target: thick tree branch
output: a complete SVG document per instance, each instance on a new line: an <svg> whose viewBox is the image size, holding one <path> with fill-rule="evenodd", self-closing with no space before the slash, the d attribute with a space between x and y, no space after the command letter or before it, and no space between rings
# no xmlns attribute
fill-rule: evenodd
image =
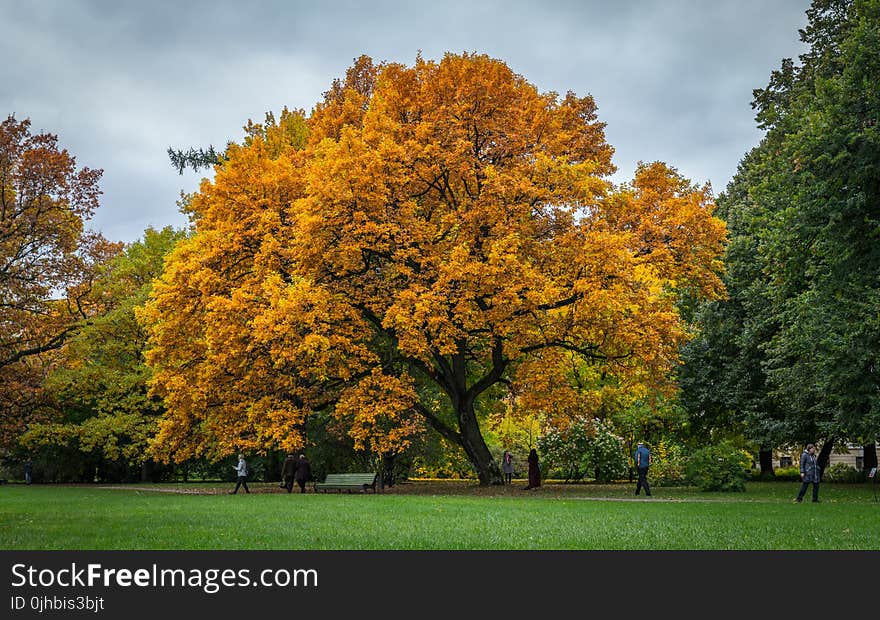
<svg viewBox="0 0 880 620"><path fill-rule="evenodd" d="M627 359L633 355L632 351L625 354L615 356L599 353L600 346L595 345L579 346L565 341L557 340L553 340L542 343L520 348L521 353L528 353L547 348L560 348L575 352L587 358L604 361L609 361Z"/></svg>
<svg viewBox="0 0 880 620"><path fill-rule="evenodd" d="M471 401L475 400L477 396L496 383L500 381L507 366L508 360L505 359L503 353L503 340L496 336L493 343L492 354L493 365L490 371L470 387L464 396Z"/></svg>
<svg viewBox="0 0 880 620"><path fill-rule="evenodd" d="M44 344L15 352L11 355L4 359L0 359L0 368L18 362L26 357L43 353L60 348L72 333L82 325L79 324L69 326L46 342Z"/></svg>
<svg viewBox="0 0 880 620"><path fill-rule="evenodd" d="M413 408L428 421L434 429L444 437L457 445L461 445L462 441L460 433L451 428L423 405L420 403L416 403Z"/></svg>

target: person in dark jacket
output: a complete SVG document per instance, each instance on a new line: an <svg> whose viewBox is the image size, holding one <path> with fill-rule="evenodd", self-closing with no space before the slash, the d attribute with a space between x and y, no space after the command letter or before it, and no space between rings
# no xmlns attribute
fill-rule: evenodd
<svg viewBox="0 0 880 620"><path fill-rule="evenodd" d="M643 442L639 441L634 456L634 464L638 473L638 479L635 491L635 495L639 495L642 488L644 488L646 496L651 497L650 488L647 479L648 471L650 464L650 452Z"/></svg>
<svg viewBox="0 0 880 620"><path fill-rule="evenodd" d="M528 486L524 488L527 490L541 486L539 462L538 456L536 451L533 447L530 451L527 459L528 463Z"/></svg>
<svg viewBox="0 0 880 620"><path fill-rule="evenodd" d="M813 484L812 495L812 501L818 504L819 480L819 470L815 453L815 446L811 443L806 446L806 448L801 456L800 463L800 475L802 482L799 492L796 498L797 503L801 503L809 485Z"/></svg>
<svg viewBox="0 0 880 620"><path fill-rule="evenodd" d="M28 486L32 483L32 476L33 466L32 461L29 457L24 465L25 477L25 481Z"/></svg>
<svg viewBox="0 0 880 620"><path fill-rule="evenodd" d="M297 460L293 453L287 455L282 468L282 481L280 486L286 489L288 493L291 493L294 482L294 478L297 466Z"/></svg>
<svg viewBox="0 0 880 620"><path fill-rule="evenodd" d="M305 486L307 481L311 479L311 472L310 465L305 456L301 454L297 462L296 469L294 477L301 490L301 493L305 493Z"/></svg>

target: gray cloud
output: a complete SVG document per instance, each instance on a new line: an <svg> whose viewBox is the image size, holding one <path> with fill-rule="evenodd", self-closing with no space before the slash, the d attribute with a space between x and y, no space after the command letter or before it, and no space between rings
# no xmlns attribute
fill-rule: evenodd
<svg viewBox="0 0 880 620"><path fill-rule="evenodd" d="M219 146L241 137L242 124L285 106L310 110L325 89L359 55L411 64L419 50L427 58L439 58L445 52L476 51L502 59L540 89L594 95L620 170L614 180L620 183L631 176L637 161L665 160L697 183L710 181L717 192L723 190L744 153L760 140L750 105L752 89L763 86L782 58L803 52L796 30L804 25L809 0L737 0L713 2L694 0L504 2L500 1L364 2L166 2L37 0L30 2L0 0L0 53L6 61L0 67L0 113L30 118L35 129L54 132L82 165L104 169L102 205L91 224L111 239L135 241L147 226L183 225L176 203L181 191L194 191L201 175L177 175L167 160L166 147Z"/></svg>

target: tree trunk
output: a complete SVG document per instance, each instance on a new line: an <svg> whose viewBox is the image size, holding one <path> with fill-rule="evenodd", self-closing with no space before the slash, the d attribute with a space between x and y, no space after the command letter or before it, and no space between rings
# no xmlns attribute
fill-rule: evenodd
<svg viewBox="0 0 880 620"><path fill-rule="evenodd" d="M482 436L474 410L473 403L462 403L458 412L461 445L475 469L481 485L500 485L504 483L500 468L492 456Z"/></svg>
<svg viewBox="0 0 880 620"><path fill-rule="evenodd" d="M871 469L878 467L878 460L876 447L876 443L865 444L863 450L863 471L870 472Z"/></svg>
<svg viewBox="0 0 880 620"><path fill-rule="evenodd" d="M773 449L762 446L759 451L759 461L762 478L772 478L776 475L773 469L772 450Z"/></svg>
<svg viewBox="0 0 880 620"><path fill-rule="evenodd" d="M504 483L501 470L489 450L482 435L475 411L475 400L486 390L501 380L507 364L503 354L503 340L499 337L495 337L492 348L492 367L488 372L468 385L468 351L467 340L457 340L457 352L448 358L434 351L435 367L429 367L419 362L415 362L415 368L429 376L447 394L458 423L458 432L437 417L428 409L417 404L416 408L440 434L461 446L475 470L481 485L500 485Z"/></svg>
<svg viewBox="0 0 880 620"><path fill-rule="evenodd" d="M823 479L825 470L829 461L831 452L833 448L834 440L831 436L823 444L818 456L817 463L819 471L819 477L820 481Z"/></svg>
<svg viewBox="0 0 880 620"><path fill-rule="evenodd" d="M263 480L265 482L276 482L281 480L280 472L282 463L280 453L273 450L268 453L264 461L265 465Z"/></svg>

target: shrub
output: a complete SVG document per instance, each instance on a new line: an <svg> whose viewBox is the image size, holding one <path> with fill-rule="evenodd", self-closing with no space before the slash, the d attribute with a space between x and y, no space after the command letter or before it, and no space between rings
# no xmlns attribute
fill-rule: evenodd
<svg viewBox="0 0 880 620"><path fill-rule="evenodd" d="M457 445L450 442L435 433L429 435L430 440L419 450L414 459L411 471L412 476L418 478L464 479L470 479L474 477L474 471L463 450Z"/></svg>
<svg viewBox="0 0 880 620"><path fill-rule="evenodd" d="M686 461L683 447L678 444L668 442L664 440L657 443L651 450L650 483L659 486L680 486L687 483L685 472Z"/></svg>
<svg viewBox="0 0 880 620"><path fill-rule="evenodd" d="M831 482L854 483L864 482L866 479L866 473L844 463L836 463L824 471L823 481Z"/></svg>
<svg viewBox="0 0 880 620"><path fill-rule="evenodd" d="M779 481L799 481L800 477L799 468L795 466L790 467L780 467L774 469L774 475L773 479ZM760 476L760 471L756 474Z"/></svg>
<svg viewBox="0 0 880 620"><path fill-rule="evenodd" d="M615 434L613 426L607 422L599 420L594 420L595 434L589 441L585 456L588 464L588 472L592 474L597 482L606 483L624 477L627 471L627 459L623 439Z"/></svg>
<svg viewBox="0 0 880 620"><path fill-rule="evenodd" d="M572 422L565 430L553 429L538 439L537 448L543 457L548 474L557 473L567 481L578 480L584 477L593 478L598 482L604 483L619 479L626 475L627 456L622 438L615 434L612 423L603 420L582 418Z"/></svg>
<svg viewBox="0 0 880 620"><path fill-rule="evenodd" d="M693 453L687 461L686 470L686 476L689 482L705 491L744 491L746 482L749 478L751 466L751 457L744 451L726 442L717 445L705 447Z"/></svg>
<svg viewBox="0 0 880 620"><path fill-rule="evenodd" d="M566 429L551 429L544 435L538 438L536 447L543 460L545 470L549 476L552 472L567 481L578 480L583 477L588 467L587 454L592 435L595 431L592 421L588 419L579 419L574 421Z"/></svg>

